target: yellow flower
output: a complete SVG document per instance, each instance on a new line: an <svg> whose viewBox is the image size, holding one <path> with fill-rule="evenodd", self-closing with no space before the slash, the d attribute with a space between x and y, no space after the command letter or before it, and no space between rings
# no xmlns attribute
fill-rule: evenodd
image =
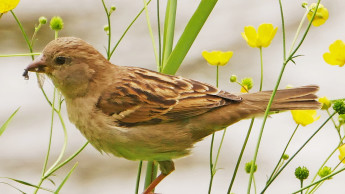
<svg viewBox="0 0 345 194"><path fill-rule="evenodd" d="M205 59L210 65L218 66L222 66L226 65L231 58L233 54L233 52L231 51L224 52L220 51L214 51L210 52L206 51L204 51L203 50L202 55Z"/></svg>
<svg viewBox="0 0 345 194"><path fill-rule="evenodd" d="M343 161L341 162L345 164L345 144L344 144L342 145L338 148L338 149L340 153L339 158L340 161Z"/></svg>
<svg viewBox="0 0 345 194"><path fill-rule="evenodd" d="M247 26L244 28L244 32L242 32L242 37L247 41L248 45L255 48L256 47L258 48L263 47L267 47L269 46L277 31L278 27L274 28L272 24L268 24L264 23L265 24L261 24L258 28L258 33L256 30L253 26Z"/></svg>
<svg viewBox="0 0 345 194"><path fill-rule="evenodd" d="M316 14L312 23L312 25L317 26L319 26L325 23L329 16L329 12L328 12L327 8L326 8L321 4L319 4ZM311 20L316 8L317 3L314 3L310 5L308 15L307 13L307 17L309 21Z"/></svg>
<svg viewBox="0 0 345 194"><path fill-rule="evenodd" d="M298 124L302 124L300 125L305 126L312 123L320 118L320 116L317 117L316 114L317 114L316 110L291 110L291 113L295 122Z"/></svg>
<svg viewBox="0 0 345 194"><path fill-rule="evenodd" d="M319 102L323 104L322 105L321 109L327 110L327 109L331 107L331 101L325 96L323 97L318 99Z"/></svg>
<svg viewBox="0 0 345 194"><path fill-rule="evenodd" d="M18 5L19 1L20 0L1 0L0 3L0 13L5 13L13 9Z"/></svg>
<svg viewBox="0 0 345 194"><path fill-rule="evenodd" d="M325 53L324 52L323 57L325 61L325 62L331 65L339 65L341 68L345 63L345 46L344 42L340 40L337 40L329 46L329 51L331 52Z"/></svg>

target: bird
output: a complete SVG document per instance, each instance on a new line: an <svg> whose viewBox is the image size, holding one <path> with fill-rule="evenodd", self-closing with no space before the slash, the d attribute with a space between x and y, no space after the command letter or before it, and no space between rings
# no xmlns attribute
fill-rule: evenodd
<svg viewBox="0 0 345 194"><path fill-rule="evenodd" d="M28 72L44 73L48 77L64 97L69 119L83 135L97 150L130 160L154 161L158 162L161 173L145 190L144 194L150 193L165 177L175 170L173 159L189 155L194 144L211 134L243 119L263 115L267 107L272 91L263 91L252 93L233 94L206 83L173 75L168 75L142 68L127 66L118 66L111 63L91 45L82 39L74 37L61 37L49 42L38 57L26 67L23 76L29 78ZM315 93L320 89L315 85L309 85L294 88L277 90L270 111L301 110L320 109L320 104Z"/></svg>

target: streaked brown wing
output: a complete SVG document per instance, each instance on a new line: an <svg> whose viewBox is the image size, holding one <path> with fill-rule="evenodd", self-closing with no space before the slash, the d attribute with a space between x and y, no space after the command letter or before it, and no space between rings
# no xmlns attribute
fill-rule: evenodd
<svg viewBox="0 0 345 194"><path fill-rule="evenodd" d="M128 74L123 76L120 83L114 84L102 94L96 106L104 113L113 117L121 125L126 125L130 126L138 124L149 124L184 119L202 114L215 108L220 107L233 102L241 102L241 97L222 91L210 85L176 76L165 75L152 71L144 69L131 67L126 67Z"/></svg>

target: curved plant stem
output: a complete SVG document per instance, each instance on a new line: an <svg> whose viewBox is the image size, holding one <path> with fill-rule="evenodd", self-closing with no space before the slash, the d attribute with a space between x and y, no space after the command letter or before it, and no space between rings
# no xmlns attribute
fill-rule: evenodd
<svg viewBox="0 0 345 194"><path fill-rule="evenodd" d="M294 158L309 142L325 125L336 113L333 113L330 117L326 119L322 125L314 132L302 146L298 149L294 155L290 157L290 158L280 169L266 184L266 185L263 189L261 193L264 193L269 186L285 168Z"/></svg>
<svg viewBox="0 0 345 194"><path fill-rule="evenodd" d="M233 174L228 190L227 194L230 194L231 192L232 187L234 183L237 173L241 160L243 156L244 151L246 147L247 143L248 142L251 131L252 130L255 118L252 118L250 124L246 137L244 142L239 156L234 170Z"/></svg>
<svg viewBox="0 0 345 194"><path fill-rule="evenodd" d="M128 26L119 39L111 51L109 57L109 61L110 59L118 46L124 37L132 26L142 13L145 9L146 8L142 8L132 21ZM147 5L152 1L150 0L147 3Z"/></svg>
<svg viewBox="0 0 345 194"><path fill-rule="evenodd" d="M109 24L107 24L109 29L108 30L108 45L106 50L107 54L107 60L110 60L111 55L110 55L111 39L112 32L111 31L111 24L109 11L106 6L104 0L102 0L102 4L104 8L104 10L106 14L107 18L107 23Z"/></svg>

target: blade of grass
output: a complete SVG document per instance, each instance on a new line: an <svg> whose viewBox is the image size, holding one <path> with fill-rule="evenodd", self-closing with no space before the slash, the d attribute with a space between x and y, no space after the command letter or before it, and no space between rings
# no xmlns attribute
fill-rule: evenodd
<svg viewBox="0 0 345 194"><path fill-rule="evenodd" d="M1 127L0 130L0 137L2 134L8 126L11 121L17 112L18 112L20 108L21 107L17 108L7 120Z"/></svg>
<svg viewBox="0 0 345 194"><path fill-rule="evenodd" d="M162 63L163 65L170 55L172 51L173 46L174 34L175 26L176 14L177 0L169 0L167 4L165 19L164 27L163 46L163 61Z"/></svg>
<svg viewBox="0 0 345 194"><path fill-rule="evenodd" d="M186 26L185 29L168 59L163 65L163 73L169 74L171 75L175 74L188 52L193 43L200 31L207 19L209 15L212 11L218 0L201 0L201 2Z"/></svg>
<svg viewBox="0 0 345 194"><path fill-rule="evenodd" d="M75 163L75 164L63 180L54 193L58 194L63 186L66 182L74 170L78 164L78 162Z"/></svg>

